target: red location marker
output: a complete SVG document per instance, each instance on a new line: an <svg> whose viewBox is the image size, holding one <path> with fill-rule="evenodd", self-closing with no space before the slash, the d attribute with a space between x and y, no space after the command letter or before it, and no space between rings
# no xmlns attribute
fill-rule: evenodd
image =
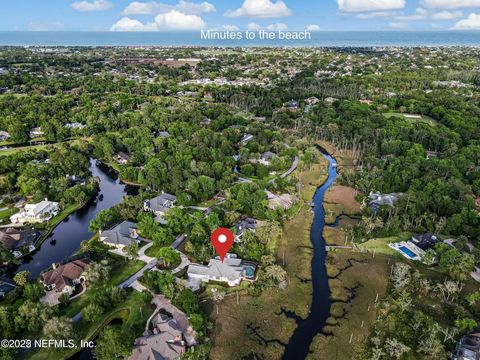
<svg viewBox="0 0 480 360"><path fill-rule="evenodd" d="M225 257L232 246L234 242L234 235L229 229L225 228L218 228L211 234L211 242L217 253L220 257L221 261L223 262Z"/></svg>

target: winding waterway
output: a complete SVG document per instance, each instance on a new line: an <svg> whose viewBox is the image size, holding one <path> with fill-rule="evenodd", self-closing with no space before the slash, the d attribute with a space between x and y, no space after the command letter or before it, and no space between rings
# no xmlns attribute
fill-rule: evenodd
<svg viewBox="0 0 480 360"><path fill-rule="evenodd" d="M314 217L311 229L311 240L313 248L312 269L312 298L309 315L306 319L302 319L295 315L289 314L297 321L297 326L285 349L283 360L292 360L305 359L309 352L310 346L315 336L322 333L323 329L330 314L331 303L327 272L325 263L326 257L326 245L323 236L323 231L325 224L324 196L326 192L333 184L337 178L336 162L334 158L324 151L322 151L324 157L328 160L329 164L328 179L317 190L313 198L314 208Z"/></svg>
<svg viewBox="0 0 480 360"><path fill-rule="evenodd" d="M90 159L90 170L93 176L100 180L100 190L97 196L82 208L71 215L57 226L39 248L39 249L29 256L23 259L22 264L14 272L28 270L34 278L38 277L42 271L46 269L54 263L59 262L73 255L80 247L81 242L92 237L93 233L88 231L89 223L97 215L99 211L110 208L120 202L125 195L132 189L120 182L116 173L107 167L101 166L97 166L94 159Z"/></svg>

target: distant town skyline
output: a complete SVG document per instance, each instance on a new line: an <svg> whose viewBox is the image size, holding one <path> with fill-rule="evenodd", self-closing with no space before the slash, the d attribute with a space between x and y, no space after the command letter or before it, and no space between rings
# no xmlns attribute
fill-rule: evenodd
<svg viewBox="0 0 480 360"><path fill-rule="evenodd" d="M47 1L29 0L4 0L0 17L0 31L161 31L165 32L188 31L198 31L202 29L229 30L302 30L307 29L313 31L334 30L480 30L480 0L346 0L306 1L280 0L188 1L184 0L174 1L88 0L51 0Z"/></svg>

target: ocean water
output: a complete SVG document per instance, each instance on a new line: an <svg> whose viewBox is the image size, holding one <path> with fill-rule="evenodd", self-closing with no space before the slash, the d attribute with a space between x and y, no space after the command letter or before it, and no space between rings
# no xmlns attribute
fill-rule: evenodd
<svg viewBox="0 0 480 360"><path fill-rule="evenodd" d="M26 46L30 45L43 46L210 46L227 47L231 46L238 47L260 46L289 47L361 47L384 46L407 46L411 47L430 46L480 46L480 31L443 31L439 32L429 31L422 32L406 31L322 31L320 32L311 32L311 40L207 40L201 39L201 32L191 33L131 32L0 32L0 46Z"/></svg>

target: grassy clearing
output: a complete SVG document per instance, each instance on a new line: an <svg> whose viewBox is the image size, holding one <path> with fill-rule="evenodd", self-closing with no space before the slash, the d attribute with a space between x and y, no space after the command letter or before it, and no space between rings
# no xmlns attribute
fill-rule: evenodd
<svg viewBox="0 0 480 360"><path fill-rule="evenodd" d="M211 319L215 324L212 336L212 349L210 355L210 359L240 359L250 354L256 354L266 359L280 359L285 349L277 341L269 342L267 346L262 339L268 340L276 340L286 344L295 330L296 323L280 314L281 309L290 310L303 317L308 315L311 298L311 285L308 281L311 275L311 255L310 228L313 218L311 210L303 205L296 216L284 224L283 233L278 242L277 253L277 262L283 265L288 274L289 284L285 290L272 289L265 291L258 297L248 296L245 291L239 291L238 305L235 288L219 305L219 314L216 313L216 306L210 301L205 301L204 306ZM328 174L326 167L326 161L322 157L322 163L299 173L299 178L302 184L302 194L301 198L305 201L311 201L316 187L326 180Z"/></svg>
<svg viewBox="0 0 480 360"><path fill-rule="evenodd" d="M371 239L364 243L358 245L359 248L362 249L380 254L388 255L393 256L402 256L398 252L388 247L388 243L395 243L403 241L406 241L410 239L411 235L410 233L403 233L399 235L392 237Z"/></svg>
<svg viewBox="0 0 480 360"><path fill-rule="evenodd" d="M405 115L409 115L410 114L396 113L384 113L383 115L387 118L395 117L399 117L404 119L412 123L414 123L421 122L429 125L434 127L438 125L437 121L430 117L425 115L421 115L421 118L410 118Z"/></svg>

